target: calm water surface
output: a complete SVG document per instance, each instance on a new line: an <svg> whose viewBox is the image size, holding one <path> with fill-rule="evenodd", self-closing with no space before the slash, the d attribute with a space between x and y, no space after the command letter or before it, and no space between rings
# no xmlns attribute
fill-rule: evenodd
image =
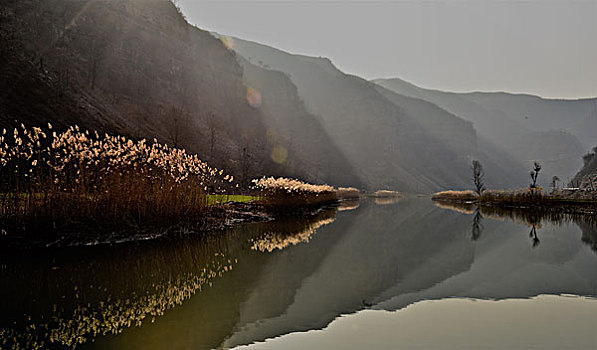
<svg viewBox="0 0 597 350"><path fill-rule="evenodd" d="M75 248L24 254L3 254L0 258L0 343L4 349L16 344L26 348L193 349L225 348L286 349L366 348L395 349L597 349L597 223L594 217L568 216L544 218L528 213L504 212L435 206L427 197L394 201L366 201L324 211L314 218L271 223L248 224L205 239L191 237L102 247Z"/></svg>

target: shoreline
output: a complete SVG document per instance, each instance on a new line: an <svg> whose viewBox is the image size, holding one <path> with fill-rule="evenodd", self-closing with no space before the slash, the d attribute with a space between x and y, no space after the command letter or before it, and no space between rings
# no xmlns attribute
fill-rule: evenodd
<svg viewBox="0 0 597 350"><path fill-rule="evenodd" d="M271 222L291 218L311 218L327 208L336 208L341 204L341 200L313 205L307 205L293 208L292 212L276 210L276 207L268 206L259 203L241 202L228 202L216 207L212 207L204 218L200 221L191 222L182 220L177 224L166 227L131 227L114 230L106 229L92 229L81 224L61 230L55 230L55 235L61 236L56 239L49 239L42 234L30 233L30 238L23 235L0 235L0 251L15 250L22 251L101 246L132 243L191 235L195 235L203 237L241 225L260 222ZM136 231L133 235L130 231Z"/></svg>
<svg viewBox="0 0 597 350"><path fill-rule="evenodd" d="M462 200L441 198L442 199L432 198L432 201L440 203L449 204L459 206L495 208L500 208L514 210L531 210L536 211L539 213L563 214L596 215L597 213L597 202L581 202L570 200L545 200L532 203L514 203L495 201Z"/></svg>

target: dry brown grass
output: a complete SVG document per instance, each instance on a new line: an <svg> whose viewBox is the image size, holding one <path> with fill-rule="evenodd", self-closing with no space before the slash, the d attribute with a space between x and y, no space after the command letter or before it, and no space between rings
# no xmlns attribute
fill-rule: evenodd
<svg viewBox="0 0 597 350"><path fill-rule="evenodd" d="M307 208L317 206L328 203L336 202L338 199L337 193L333 187L328 185L317 185L305 183L301 181L293 179L283 178L264 177L264 178L253 180L254 188L262 192L260 203L280 213L290 213L299 208Z"/></svg>
<svg viewBox="0 0 597 350"><path fill-rule="evenodd" d="M169 225L177 222L182 218L199 221L203 218L207 207L206 194L220 191L231 187L233 178L220 170L210 167L195 155L157 142L133 141L122 136L102 135L80 130L76 125L61 133L52 132L50 124L45 131L40 128L27 129L22 125L10 133L3 129L0 142L0 227L6 231L58 228L71 224L110 227L138 227L146 225Z"/></svg>
<svg viewBox="0 0 597 350"><path fill-rule="evenodd" d="M356 199L360 198L361 194L359 190L353 187L339 187L336 191L337 197L340 199Z"/></svg>
<svg viewBox="0 0 597 350"><path fill-rule="evenodd" d="M432 199L439 201L466 202L474 202L482 204L520 205L537 205L561 201L562 198L546 195L541 188L537 188L527 188L515 190L485 190L480 196L472 191L447 191L439 192L433 195Z"/></svg>
<svg viewBox="0 0 597 350"><path fill-rule="evenodd" d="M432 200L437 200L465 202L469 202L476 201L478 198L477 194L472 191L459 191L447 190L449 191L444 191L436 193L432 196Z"/></svg>
<svg viewBox="0 0 597 350"><path fill-rule="evenodd" d="M527 188L509 191L501 190L485 190L477 200L481 203L497 203L510 205L533 204L539 204L549 199L543 192L541 187L531 189Z"/></svg>
<svg viewBox="0 0 597 350"><path fill-rule="evenodd" d="M375 192L371 195L371 196L375 198L394 198L402 196L398 192L389 190L379 190Z"/></svg>

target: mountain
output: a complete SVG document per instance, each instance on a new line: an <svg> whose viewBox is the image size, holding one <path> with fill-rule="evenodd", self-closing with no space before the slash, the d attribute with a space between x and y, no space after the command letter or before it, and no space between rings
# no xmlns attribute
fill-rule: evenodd
<svg viewBox="0 0 597 350"><path fill-rule="evenodd" d="M597 190L597 145L592 151L583 156L584 164L582 168L575 176L569 184L573 187L577 187L586 190L593 191L593 192Z"/></svg>
<svg viewBox="0 0 597 350"><path fill-rule="evenodd" d="M308 112L316 118L334 143L343 153L367 188L389 188L419 192L428 192L448 188L465 188L469 186L470 161L483 155L478 146L478 139L472 124L426 101L399 95L358 77L346 74L337 69L329 59L290 54L264 45L235 38L224 38L242 58L266 70L283 72L296 85L298 93ZM489 182L512 185L513 181L506 171L496 166L495 173L491 174Z"/></svg>
<svg viewBox="0 0 597 350"><path fill-rule="evenodd" d="M402 95L423 99L432 103L473 123L480 136L492 143L494 147L502 150L530 169L530 164L536 160L543 164L543 174L542 183L545 187L554 174L563 179L570 179L582 165L580 159L584 152L597 142L597 115L595 111L596 99L574 100L551 100L529 95L517 95L502 93L453 93L421 88L400 79L374 79L377 84ZM521 173L526 179L526 172Z"/></svg>
<svg viewBox="0 0 597 350"><path fill-rule="evenodd" d="M288 76L281 72L265 69L251 63L239 56L238 59L243 69L243 82L254 91L258 92L261 98L261 110L266 128L268 141L284 154L294 155L293 158L302 161L295 164L290 157L287 166L301 178L313 178L317 181L325 181L336 185L361 187L365 181L354 176L355 171L342 152L326 132L317 117L306 111L304 104L299 95L297 89Z"/></svg>
<svg viewBox="0 0 597 350"><path fill-rule="evenodd" d="M14 3L0 2L1 29L0 66L0 127L11 128L23 123L29 126L44 125L50 121L59 130L73 124L88 129L121 134L134 138L155 139L197 153L214 166L225 168L244 184L254 177L269 175L300 177L306 181L344 184L360 184L340 154L306 113L293 95L291 86L287 86L287 96L265 96L264 108L250 99L243 68L237 60L236 54L211 34L188 24L180 11L172 2L165 0L113 0L99 1L53 0L44 1L24 0ZM270 122L288 112L304 116L304 132L310 133L317 148L310 145L289 145L291 138L272 140ZM282 107L272 105L277 101Z"/></svg>

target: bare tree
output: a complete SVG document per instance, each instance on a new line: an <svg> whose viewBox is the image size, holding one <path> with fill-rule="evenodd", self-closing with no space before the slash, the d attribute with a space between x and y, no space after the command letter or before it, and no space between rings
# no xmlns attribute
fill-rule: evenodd
<svg viewBox="0 0 597 350"><path fill-rule="evenodd" d="M168 135L173 146L177 148L181 146L182 142L184 142L184 137L189 127L190 121L189 115L184 106L177 107L174 105L172 105L167 114L166 122Z"/></svg>
<svg viewBox="0 0 597 350"><path fill-rule="evenodd" d="M555 176L552 177L551 186L553 190L557 189L558 185L558 182L562 180L557 176L553 175Z"/></svg>
<svg viewBox="0 0 597 350"><path fill-rule="evenodd" d="M484 180L484 172L483 168L481 164L478 160L473 160L472 163L473 176L473 180L475 187L475 192L479 195L481 195L485 189Z"/></svg>
<svg viewBox="0 0 597 350"><path fill-rule="evenodd" d="M532 183L530 184L530 188L533 189L537 188L537 180L540 169L541 171L541 166L539 162L535 161L534 164L534 169L530 172L531 180L532 178Z"/></svg>

